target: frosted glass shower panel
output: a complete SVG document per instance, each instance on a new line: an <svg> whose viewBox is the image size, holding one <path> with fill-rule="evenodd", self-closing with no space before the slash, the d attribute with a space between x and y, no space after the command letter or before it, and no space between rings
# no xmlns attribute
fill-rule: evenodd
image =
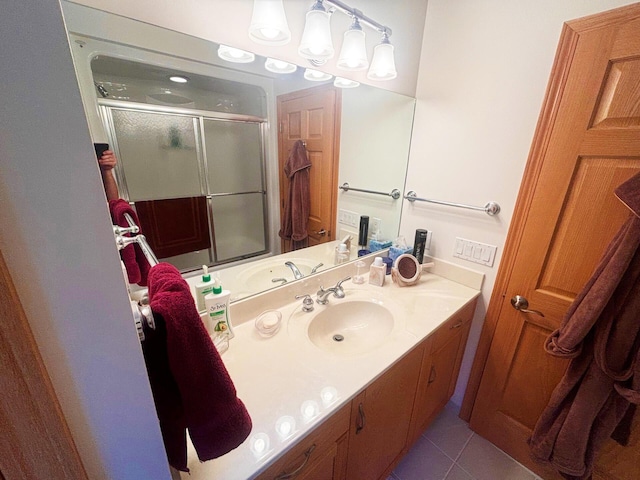
<svg viewBox="0 0 640 480"><path fill-rule="evenodd" d="M264 195L259 193L231 195L212 198L212 205L217 261L224 261L262 252L267 249L264 227L265 223L264 214Z"/></svg>
<svg viewBox="0 0 640 480"><path fill-rule="evenodd" d="M223 193L254 192L263 190L263 148L260 123L204 119L204 132L209 188L211 193Z"/></svg>
<svg viewBox="0 0 640 480"><path fill-rule="evenodd" d="M194 117L169 114L113 109L112 114L118 148L119 160L123 169L130 201L198 196L202 194L199 163L196 146L196 121Z"/></svg>

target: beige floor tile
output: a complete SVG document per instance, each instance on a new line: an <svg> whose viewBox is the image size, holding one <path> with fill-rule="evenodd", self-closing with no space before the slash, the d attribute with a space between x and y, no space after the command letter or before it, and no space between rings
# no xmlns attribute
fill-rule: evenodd
<svg viewBox="0 0 640 480"><path fill-rule="evenodd" d="M488 441L477 435L473 434L458 459L456 463L474 478L478 480L494 480L498 479L521 480L534 480L534 475Z"/></svg>
<svg viewBox="0 0 640 480"><path fill-rule="evenodd" d="M444 480L446 475L453 463L452 459L449 458L430 441L424 437L420 437L406 456L402 460L393 472L393 476L400 480Z"/></svg>
<svg viewBox="0 0 640 480"><path fill-rule="evenodd" d="M474 480L473 477L466 472L461 468L458 465L454 464L449 472L445 478L445 480Z"/></svg>
<svg viewBox="0 0 640 480"><path fill-rule="evenodd" d="M456 460L471 437L473 433L466 423L451 425L435 424L427 429L423 435L430 440L451 459Z"/></svg>

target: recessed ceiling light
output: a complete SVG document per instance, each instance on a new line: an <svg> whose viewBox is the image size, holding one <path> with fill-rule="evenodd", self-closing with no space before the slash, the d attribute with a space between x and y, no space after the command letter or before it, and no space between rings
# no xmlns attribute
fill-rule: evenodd
<svg viewBox="0 0 640 480"><path fill-rule="evenodd" d="M177 76L171 76L170 75L169 80L176 83L186 83L189 81L188 77L175 75Z"/></svg>
<svg viewBox="0 0 640 480"><path fill-rule="evenodd" d="M310 81L325 81L331 79L332 75L317 70L306 68L304 74L304 78Z"/></svg>
<svg viewBox="0 0 640 480"><path fill-rule="evenodd" d="M218 56L224 60L236 63L249 63L254 61L255 57L253 53L242 50L224 45L220 45L218 49Z"/></svg>
<svg viewBox="0 0 640 480"><path fill-rule="evenodd" d="M269 71L275 73L291 73L296 71L297 67L296 65L283 61L271 58L267 58L265 62L265 68Z"/></svg>

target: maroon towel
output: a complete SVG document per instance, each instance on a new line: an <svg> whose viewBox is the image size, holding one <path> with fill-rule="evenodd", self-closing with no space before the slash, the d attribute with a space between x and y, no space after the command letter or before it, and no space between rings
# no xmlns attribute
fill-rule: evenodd
<svg viewBox="0 0 640 480"><path fill-rule="evenodd" d="M166 356L158 345L145 351L145 361L154 374L150 377L164 442L170 464L179 470L187 471L185 429L187 429L200 460L204 461L219 457L240 445L248 436L252 427L251 419L242 401L237 398L235 387L219 355L200 318L188 285L175 267L167 263L160 263L149 270L149 291L150 305L155 315L162 316L166 330ZM162 365L168 366L168 371L158 372Z"/></svg>
<svg viewBox="0 0 640 480"><path fill-rule="evenodd" d="M135 244L130 244L120 251L121 258L126 268L128 279L130 283L136 283L142 286L146 286L150 266L139 245ZM128 202L122 199L109 200L109 207L113 223L122 227L130 227L124 215L128 213L136 224L140 225L137 215Z"/></svg>
<svg viewBox="0 0 640 480"><path fill-rule="evenodd" d="M284 172L290 181L289 190L289 196L281 223L280 237L284 239L291 239L293 250L308 246L308 234L307 227L310 210L310 171L311 163L309 159L303 142L299 140L294 143L292 150L284 167Z"/></svg>

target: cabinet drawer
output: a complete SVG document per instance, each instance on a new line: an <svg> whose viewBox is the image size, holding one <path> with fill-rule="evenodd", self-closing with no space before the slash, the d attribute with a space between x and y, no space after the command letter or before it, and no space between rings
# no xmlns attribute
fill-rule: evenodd
<svg viewBox="0 0 640 480"><path fill-rule="evenodd" d="M473 300L441 325L436 331L433 336L433 340L432 351L435 352L439 350L462 330L465 325L472 320L476 305L476 300Z"/></svg>
<svg viewBox="0 0 640 480"><path fill-rule="evenodd" d="M258 480L275 480L281 475L290 473L299 469L299 474L295 478L308 478L304 475L311 472L308 470L316 470L320 459L324 459L322 463L326 463L325 456L337 456L337 441L349 430L351 404L348 403L331 416L322 424L295 445L264 472L257 477Z"/></svg>

